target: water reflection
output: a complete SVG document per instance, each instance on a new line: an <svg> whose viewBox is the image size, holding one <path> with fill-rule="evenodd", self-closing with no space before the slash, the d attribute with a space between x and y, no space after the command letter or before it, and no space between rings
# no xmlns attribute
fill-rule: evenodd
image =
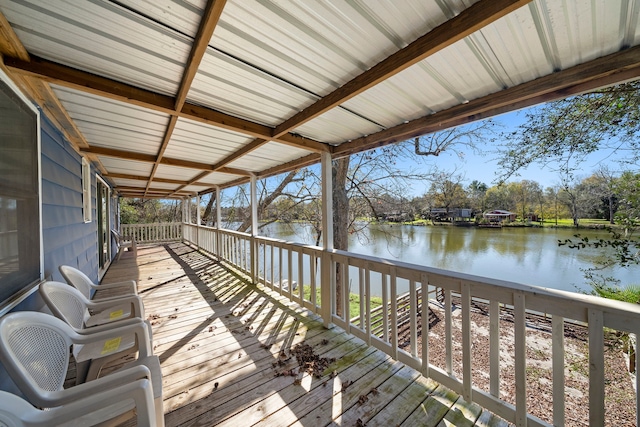
<svg viewBox="0 0 640 427"><path fill-rule="evenodd" d="M571 291L587 290L581 269L589 268L600 255L598 251L589 248L577 250L557 245L558 240L574 238L575 230L567 229L542 229L520 228L480 229L469 227L431 226L427 227L395 226L384 225L367 228L365 239L350 237L350 251L405 262L527 284ZM262 235L310 244L315 243L310 227L297 224L274 224L268 226ZM620 280L623 284L636 283L640 268L636 266L628 268L615 268L604 272ZM593 238L599 237L608 238L606 231L584 230L580 233Z"/></svg>

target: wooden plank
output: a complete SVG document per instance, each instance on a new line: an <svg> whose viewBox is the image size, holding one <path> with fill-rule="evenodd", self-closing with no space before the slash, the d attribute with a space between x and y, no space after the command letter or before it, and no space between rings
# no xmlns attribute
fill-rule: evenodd
<svg viewBox="0 0 640 427"><path fill-rule="evenodd" d="M302 419L314 419L313 423L323 423L322 418L326 420L324 424L331 421L331 416L323 417L310 415L321 405L332 405L335 399L345 402L345 395L349 387L351 394L358 393L365 394L371 390L370 384L362 380L373 370L390 359L383 353L368 347L361 353L365 356L349 365L339 362L340 366L335 372L318 387L313 388L300 398L287 405L286 410L279 411L273 416L267 418L258 424L271 425L291 425ZM369 387L363 390L362 386Z"/></svg>
<svg viewBox="0 0 640 427"><path fill-rule="evenodd" d="M386 359L382 353L364 344L358 350L335 362L330 373L317 381L312 382L309 386L303 382L298 386L294 385L289 385L290 393L295 393L293 398L286 399L289 403L281 409L259 421L253 426L277 426L290 425L317 407L319 403L333 398L334 394L354 385L357 379L368 372L379 363ZM286 396L286 391L280 391L280 398ZM301 393L299 398L294 397Z"/></svg>
<svg viewBox="0 0 640 427"><path fill-rule="evenodd" d="M463 427L473 427L483 411L483 408L476 404L467 402L463 398L459 398L447 413L443 419L439 424L438 427L446 427L450 426Z"/></svg>
<svg viewBox="0 0 640 427"><path fill-rule="evenodd" d="M488 411L484 410L474 425L474 426L479 427L508 427L512 426L508 422L497 416Z"/></svg>
<svg viewBox="0 0 640 427"><path fill-rule="evenodd" d="M231 407L218 404L216 413L207 413L198 419L199 425L233 426L242 425L252 425L272 413L282 408L285 402L301 396L313 384L318 386L331 375L330 371L322 378L316 379L307 374L301 375L301 385L293 385L294 378L290 376L272 376L270 381L257 387L253 386L242 394L246 403L241 405L236 402L231 402ZM319 356L324 357L344 357L354 351L367 350L363 342L352 343L350 339L345 341L345 334L336 334L327 345L321 346Z"/></svg>
<svg viewBox="0 0 640 427"><path fill-rule="evenodd" d="M386 406L369 421L373 425L386 425L388 426L397 425L403 422L405 417L408 418L419 406L424 399L430 395L439 385L432 380L419 376L395 399Z"/></svg>
<svg viewBox="0 0 640 427"><path fill-rule="evenodd" d="M356 405L341 413L336 413L334 419L329 425L334 427L341 426L354 426L360 423L367 423L390 402L402 394L407 387L419 376L418 372L410 368L405 367L398 371L379 386L377 388L377 393L370 395L367 401L362 404Z"/></svg>
<svg viewBox="0 0 640 427"><path fill-rule="evenodd" d="M136 278L148 313L158 316L153 326L155 350L162 360L165 422L168 427L180 425L251 425L256 423L266 426L295 425L354 425L359 421L382 425L393 425L403 420L419 420L414 425L436 425L441 421L458 420L461 413L468 421L479 410L469 406L448 390L424 378L417 372L338 328L325 329L318 316L303 309L283 296L262 286L251 285L219 263L181 243L172 243L159 246L140 246L138 258L130 257L113 264L105 277L105 282ZM321 378L313 378L307 374L299 374L300 385L291 376L274 374L299 368L295 359L288 356L290 349L303 341L312 346L316 354L337 359ZM457 400L451 415L446 413ZM424 417L423 409L428 408L428 417ZM286 358L279 357L283 349Z"/></svg>
<svg viewBox="0 0 640 427"><path fill-rule="evenodd" d="M440 385L435 389L427 399L422 402L400 426L406 427L421 426L428 427L435 427L444 417L458 399L458 395L447 388Z"/></svg>

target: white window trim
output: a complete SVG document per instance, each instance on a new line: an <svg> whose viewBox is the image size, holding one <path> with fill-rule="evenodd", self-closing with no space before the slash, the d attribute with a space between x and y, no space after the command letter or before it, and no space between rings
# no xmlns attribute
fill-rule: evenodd
<svg viewBox="0 0 640 427"><path fill-rule="evenodd" d="M83 217L85 223L89 223L92 222L92 216L91 189L92 185L91 166L88 160L84 157L82 157L82 195Z"/></svg>

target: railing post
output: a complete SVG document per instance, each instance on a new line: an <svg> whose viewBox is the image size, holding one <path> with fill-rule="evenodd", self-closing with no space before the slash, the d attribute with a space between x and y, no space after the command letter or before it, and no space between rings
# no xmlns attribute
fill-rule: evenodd
<svg viewBox="0 0 640 427"><path fill-rule="evenodd" d="M196 196L196 247L199 251L200 249L200 243L199 239L200 231L201 220L200 201L200 196L198 193Z"/></svg>
<svg viewBox="0 0 640 427"><path fill-rule="evenodd" d="M222 218L220 201L221 203L220 187L216 186L215 196L216 198L216 236L215 240L216 248L215 252L219 259L221 259L220 255L221 241L221 235L220 231L221 227L221 218Z"/></svg>
<svg viewBox="0 0 640 427"><path fill-rule="evenodd" d="M258 257L257 242L256 238L258 234L258 213L257 190L257 177L252 173L250 180L251 220L251 248L252 252L251 257L252 260L251 265L251 278L253 283L256 284L258 276ZM265 272L265 278L266 276L266 270Z"/></svg>
<svg viewBox="0 0 640 427"><path fill-rule="evenodd" d="M323 251L320 282L321 284L321 315L325 327L330 327L336 299L334 282L335 278L335 270L330 251L333 251L333 209L332 186L332 159L330 153L323 152L321 156L322 202L322 223ZM343 284L343 291L347 290Z"/></svg>

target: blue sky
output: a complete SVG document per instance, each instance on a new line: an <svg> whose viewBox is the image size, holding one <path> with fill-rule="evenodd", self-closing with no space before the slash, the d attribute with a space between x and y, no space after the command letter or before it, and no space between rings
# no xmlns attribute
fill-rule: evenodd
<svg viewBox="0 0 640 427"><path fill-rule="evenodd" d="M493 147L485 146L483 151L490 152L485 155L476 154L470 150L464 153L463 161L454 153L443 152L440 156L433 158L432 163L442 170L452 170L457 167L459 173L464 175L463 185L469 185L474 179L491 186L496 184L498 165L495 153L491 153ZM520 173L507 181L520 181L525 179L538 182L543 189L560 183L559 174L548 168L543 168L536 163L518 172ZM584 163L582 173L577 174L579 178L585 178L592 174L601 164L610 164L612 169L617 169L610 151L604 151L591 154ZM508 132L524 122L526 110L521 110L494 117L494 121L502 125L499 131ZM428 190L429 183L415 185L411 192L413 196L420 196ZM419 163L407 162L405 167L424 168Z"/></svg>

